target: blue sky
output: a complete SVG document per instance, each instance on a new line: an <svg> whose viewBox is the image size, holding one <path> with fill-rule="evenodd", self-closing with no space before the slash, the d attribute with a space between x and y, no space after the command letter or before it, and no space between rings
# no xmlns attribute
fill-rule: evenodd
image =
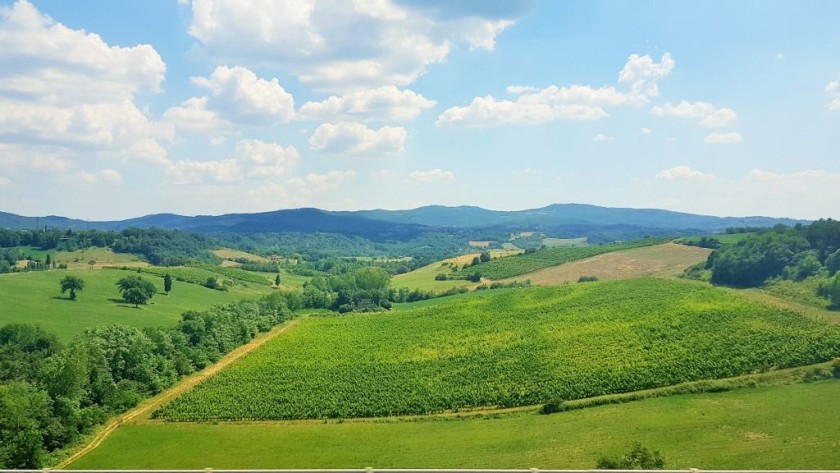
<svg viewBox="0 0 840 473"><path fill-rule="evenodd" d="M216 0L176 1L0 1L0 210L27 215L56 214L95 220L126 218L150 213L215 214L313 206L327 209L410 208L428 204L475 205L496 209L524 209L569 201L617 207L651 207L724 216L764 215L809 218L840 216L840 3L831 1L647 2L550 1L512 2L423 2L415 0L333 1Z"/></svg>

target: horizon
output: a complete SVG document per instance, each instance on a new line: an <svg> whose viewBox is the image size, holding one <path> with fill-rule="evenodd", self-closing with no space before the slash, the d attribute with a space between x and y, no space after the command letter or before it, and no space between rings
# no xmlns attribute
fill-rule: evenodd
<svg viewBox="0 0 840 473"><path fill-rule="evenodd" d="M0 209L19 215L82 215L81 220L120 220L164 212L182 215L215 215L310 207L337 211L470 205L503 210L540 208L553 202L582 202L605 207L659 209L710 216L738 215L804 219L840 218L840 132L840 3L816 0L804 2L637 2L625 4L603 1L418 2L414 0L386 0L377 4L284 2L262 5L255 1L185 0L63 2L59 0L0 0Z"/></svg>

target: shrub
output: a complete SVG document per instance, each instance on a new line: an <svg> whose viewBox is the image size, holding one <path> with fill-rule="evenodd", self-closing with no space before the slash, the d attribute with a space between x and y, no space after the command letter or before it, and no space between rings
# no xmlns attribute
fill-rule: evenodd
<svg viewBox="0 0 840 473"><path fill-rule="evenodd" d="M628 470L632 469L659 470L663 469L665 464L664 457L657 451L652 451L642 446L640 442L635 442L630 450L621 457L614 457L604 456L599 459L596 468L599 469L613 469Z"/></svg>
<svg viewBox="0 0 840 473"><path fill-rule="evenodd" d="M600 279L596 276L580 276L578 280L579 283L588 282L594 282L599 280Z"/></svg>
<svg viewBox="0 0 840 473"><path fill-rule="evenodd" d="M539 412L542 414L549 414L566 411L569 408L565 400L557 398L546 403L542 406Z"/></svg>

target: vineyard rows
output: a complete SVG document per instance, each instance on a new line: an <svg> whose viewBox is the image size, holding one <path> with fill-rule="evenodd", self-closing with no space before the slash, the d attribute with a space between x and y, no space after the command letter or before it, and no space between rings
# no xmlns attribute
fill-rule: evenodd
<svg viewBox="0 0 840 473"><path fill-rule="evenodd" d="M158 410L154 416L174 421L245 420L354 417L420 414L480 406L516 406L542 403L555 398L574 399L671 385L687 381L734 376L779 367L791 367L825 361L840 354L840 328L811 321L793 313L771 308L720 289L685 282L642 279L469 294L447 303L394 313L308 318L292 331Z"/></svg>

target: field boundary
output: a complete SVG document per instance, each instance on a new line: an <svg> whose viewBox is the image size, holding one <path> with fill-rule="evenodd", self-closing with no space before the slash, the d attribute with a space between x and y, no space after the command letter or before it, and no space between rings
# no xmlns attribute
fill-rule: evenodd
<svg viewBox="0 0 840 473"><path fill-rule="evenodd" d="M107 424L85 445L51 469L62 469L97 447L120 426L147 417L157 408L216 374L231 364L273 339L294 327L305 315L276 327L268 332L258 336L249 342L231 351L214 364L185 378L173 386L146 400L134 408L116 417Z"/></svg>

